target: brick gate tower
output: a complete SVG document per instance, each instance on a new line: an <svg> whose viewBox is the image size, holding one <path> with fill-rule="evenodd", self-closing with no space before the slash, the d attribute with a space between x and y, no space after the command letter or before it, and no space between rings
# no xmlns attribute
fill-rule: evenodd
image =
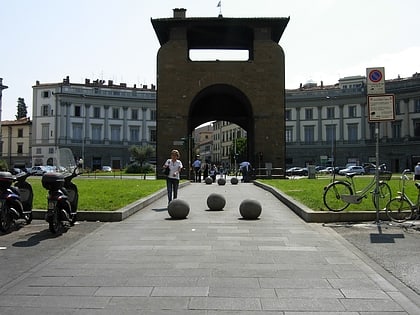
<svg viewBox="0 0 420 315"><path fill-rule="evenodd" d="M225 18L221 16L213 18L186 18L186 9L174 9L174 18L151 19L152 24L161 45L157 57L157 162L158 170L168 157L171 149L178 149L181 153L181 159L187 170L192 160L191 143L191 135L194 129L203 123L215 120L228 121L237 124L247 132L247 157L253 166L271 164L273 168L285 168L285 121L284 117L285 99L285 69L284 52L278 43L289 21L289 18ZM193 61L190 57L190 51L199 49L240 50L249 52L247 60L235 61ZM184 172L184 178L191 176Z"/></svg>

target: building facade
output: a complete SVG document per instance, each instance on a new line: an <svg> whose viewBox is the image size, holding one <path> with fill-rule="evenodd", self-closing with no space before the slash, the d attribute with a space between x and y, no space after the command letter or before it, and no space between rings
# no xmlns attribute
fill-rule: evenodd
<svg viewBox="0 0 420 315"><path fill-rule="evenodd" d="M296 89L286 90L285 128L286 156L286 166L327 165L333 162L337 166L343 166L348 163L376 163L376 145L379 144L379 162L387 164L388 168L395 172L411 167L420 159L420 73L408 78L399 78L386 81L386 93L395 94L395 120L377 123L369 122L366 92L366 77L360 76L341 78L337 84L330 86L309 82ZM70 147L77 157L83 158L86 167L94 169L104 165L111 165L114 169L126 166L130 161L128 149L130 145L156 145L156 88L129 88L124 84L116 85L111 82L85 80L85 84L71 83L67 77L62 83L46 84L37 83L33 88L34 95L32 133L32 165L46 164L58 147ZM199 130L193 134L196 154L211 158L211 162L232 168L231 153L235 139L246 137L246 132L237 125L226 121L214 121L211 130L207 127L201 136Z"/></svg>
<svg viewBox="0 0 420 315"><path fill-rule="evenodd" d="M32 121L27 117L12 121L7 120L1 122L2 150L1 158L8 163L9 168L16 167L22 169L31 165L31 143Z"/></svg>
<svg viewBox="0 0 420 315"><path fill-rule="evenodd" d="M114 169L121 169L128 165L131 159L128 149L131 145L156 145L156 93L155 86L129 87L124 83L117 85L110 81L97 80L91 81L87 78L84 84L71 82L68 76L61 83L41 84L38 80L33 88L33 119L32 142L32 165L47 165L52 163L57 147L69 147L78 159L83 159L84 167L92 170L99 169L104 165L109 165Z"/></svg>
<svg viewBox="0 0 420 315"><path fill-rule="evenodd" d="M312 83L295 90L286 90L286 128L285 132L286 142L286 166L304 166L308 164L325 165L333 161L336 166L343 166L349 163L376 163L376 148L378 143L379 151L379 163L385 163L393 172L399 172L407 167L412 169L420 154L420 75L416 73L410 78L399 78L386 81L385 85L386 93L395 94L395 121L377 122L369 122L366 86L366 78L362 76L343 78L335 86L318 86Z"/></svg>

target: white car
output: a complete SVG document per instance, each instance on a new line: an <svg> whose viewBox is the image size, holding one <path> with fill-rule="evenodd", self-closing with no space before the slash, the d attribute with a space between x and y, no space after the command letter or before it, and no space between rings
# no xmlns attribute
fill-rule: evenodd
<svg viewBox="0 0 420 315"><path fill-rule="evenodd" d="M365 170L364 170L363 166L350 166L350 167L343 169L338 172L341 175L346 175L351 173L355 173L359 175L363 175L365 174Z"/></svg>
<svg viewBox="0 0 420 315"><path fill-rule="evenodd" d="M103 166L102 169L102 171L107 172L112 172L112 168L109 166Z"/></svg>

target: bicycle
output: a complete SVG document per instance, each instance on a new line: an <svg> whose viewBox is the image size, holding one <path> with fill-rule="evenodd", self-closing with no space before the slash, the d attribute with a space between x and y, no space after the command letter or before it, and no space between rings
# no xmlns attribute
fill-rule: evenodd
<svg viewBox="0 0 420 315"><path fill-rule="evenodd" d="M416 187L418 192L417 201L416 203L412 202L405 192L406 181L410 178L406 175L412 172L408 169L403 171L403 172L400 178L400 190L397 197L392 198L386 205L386 213L388 218L392 221L401 223L411 219L412 220L417 220L419 217L420 195L420 183L414 183Z"/></svg>
<svg viewBox="0 0 420 315"><path fill-rule="evenodd" d="M345 209L351 204L359 204L365 197L366 199L369 192L372 193L372 200L376 210L377 206L375 196L377 176L376 171L371 182L361 190L357 191L353 178L357 173L349 173L345 175L348 180L340 180L336 181L334 176L332 182L324 188L323 198L324 204L330 211L337 212L343 211ZM379 165L379 189L378 193L379 207L381 209L385 209L386 205L391 199L391 187L385 182L391 179L392 173L384 170L385 168L385 164Z"/></svg>

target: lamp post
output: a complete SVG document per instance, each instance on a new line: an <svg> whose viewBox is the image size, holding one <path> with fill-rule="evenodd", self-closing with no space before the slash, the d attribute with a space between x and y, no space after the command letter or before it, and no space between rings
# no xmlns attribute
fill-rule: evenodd
<svg viewBox="0 0 420 315"><path fill-rule="evenodd" d="M334 167L334 133L335 135L333 121L335 110L334 110L330 118L331 118L331 125L330 129L331 135L331 166ZM332 100L330 96L327 96L326 98L329 102L329 106L332 107ZM334 168L333 171L334 173Z"/></svg>

